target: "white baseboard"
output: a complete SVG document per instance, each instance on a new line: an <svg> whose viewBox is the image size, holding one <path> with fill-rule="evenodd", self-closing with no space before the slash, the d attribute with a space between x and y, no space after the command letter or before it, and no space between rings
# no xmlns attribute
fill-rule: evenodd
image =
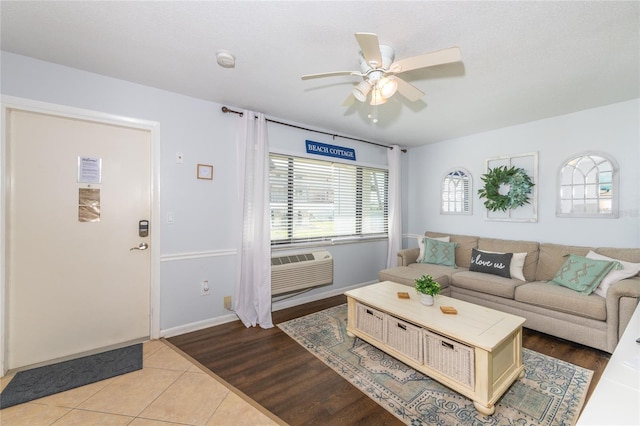
<svg viewBox="0 0 640 426"><path fill-rule="evenodd" d="M234 313L230 314L205 320L191 323L180 326L162 330L160 332L160 337L167 338L191 332L200 330L206 328L238 320L238 316Z"/></svg>
<svg viewBox="0 0 640 426"><path fill-rule="evenodd" d="M373 281L361 283L347 287L343 287L338 289L329 290L321 293L299 298L282 300L277 302L274 302L272 306L272 311L276 311L303 304L342 294L349 290L378 282L377 280Z"/></svg>
<svg viewBox="0 0 640 426"><path fill-rule="evenodd" d="M191 323L180 326L162 330L160 332L160 337L164 338L168 338L214 326L219 325L238 320L236 313L231 314ZM330 297L342 294L349 290L378 282L376 281L361 283L347 287L344 287L304 297L281 300L273 303L272 307L272 311L276 311Z"/></svg>

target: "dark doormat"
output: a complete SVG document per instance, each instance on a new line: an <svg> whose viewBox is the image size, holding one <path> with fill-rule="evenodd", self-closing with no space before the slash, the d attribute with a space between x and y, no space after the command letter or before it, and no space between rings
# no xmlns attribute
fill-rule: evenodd
<svg viewBox="0 0 640 426"><path fill-rule="evenodd" d="M142 365L142 343L130 346L80 358L55 364L18 372L11 381L0 394L0 410L19 404L82 386L141 369Z"/></svg>

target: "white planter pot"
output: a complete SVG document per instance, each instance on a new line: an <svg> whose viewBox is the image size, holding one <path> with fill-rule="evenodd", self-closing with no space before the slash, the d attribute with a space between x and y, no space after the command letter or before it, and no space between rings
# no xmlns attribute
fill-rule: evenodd
<svg viewBox="0 0 640 426"><path fill-rule="evenodd" d="M420 298L421 303L427 306L430 306L434 304L434 298L432 295L422 294L421 293Z"/></svg>

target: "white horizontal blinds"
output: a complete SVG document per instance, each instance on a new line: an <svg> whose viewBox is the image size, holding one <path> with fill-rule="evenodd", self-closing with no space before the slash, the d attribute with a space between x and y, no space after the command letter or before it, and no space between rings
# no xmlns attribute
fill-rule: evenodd
<svg viewBox="0 0 640 426"><path fill-rule="evenodd" d="M271 240L284 240L288 238L291 231L288 224L288 219L289 213L288 208L290 196L288 186L289 177L288 168L289 158L270 155L270 169L269 174L270 186L270 206L271 224L270 226Z"/></svg>
<svg viewBox="0 0 640 426"><path fill-rule="evenodd" d="M453 184L452 180L448 175L443 179L441 195L442 193L442 212L450 212L455 211L455 187L452 188Z"/></svg>
<svg viewBox="0 0 640 426"><path fill-rule="evenodd" d="M460 201L460 207L458 211L463 212L469 212L469 196L470 192L469 183L469 179L466 175L462 178L462 187L458 196L461 200Z"/></svg>
<svg viewBox="0 0 640 426"><path fill-rule="evenodd" d="M355 168L340 164L331 164L332 174L332 181L330 185L332 189L333 202L332 206L332 218L333 228L325 230L327 236L342 236L355 235L357 232L358 221L356 216L360 211L360 199L362 195L357 187L358 177Z"/></svg>
<svg viewBox="0 0 640 426"><path fill-rule="evenodd" d="M379 169L363 168L363 201L362 234L370 234L387 233L388 227L388 171Z"/></svg>
<svg viewBox="0 0 640 426"><path fill-rule="evenodd" d="M386 233L387 203L387 171L385 170L304 158L271 154L270 180L271 196L271 239L273 244L309 241L328 240L337 237L344 237Z"/></svg>

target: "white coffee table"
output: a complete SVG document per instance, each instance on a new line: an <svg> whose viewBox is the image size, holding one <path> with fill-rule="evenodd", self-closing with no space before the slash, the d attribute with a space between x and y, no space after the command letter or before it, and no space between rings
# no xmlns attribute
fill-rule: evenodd
<svg viewBox="0 0 640 426"><path fill-rule="evenodd" d="M522 360L522 327L524 318L444 296L437 296L434 306L425 306L420 303L418 295L412 287L390 281L386 281L346 291L348 306L348 320L347 331L350 336L357 336L426 375L471 399L479 413L491 416L495 411L495 403L517 379L524 376L524 368ZM445 314L440 310L440 306L453 306L457 311L456 315ZM400 299L397 292L408 292L411 299Z"/></svg>

